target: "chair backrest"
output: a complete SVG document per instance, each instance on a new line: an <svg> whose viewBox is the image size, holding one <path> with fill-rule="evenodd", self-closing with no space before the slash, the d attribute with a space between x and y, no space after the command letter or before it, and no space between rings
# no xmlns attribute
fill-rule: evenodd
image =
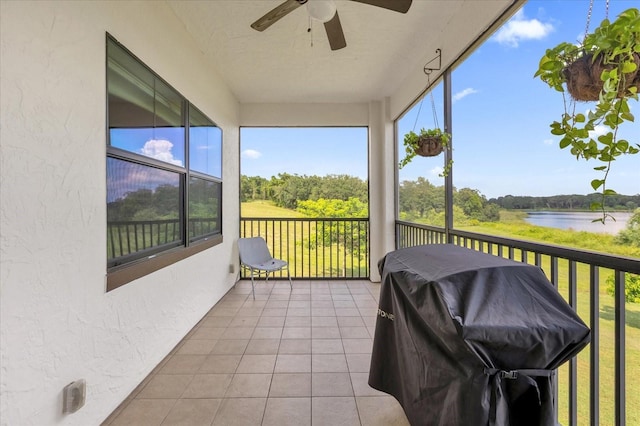
<svg viewBox="0 0 640 426"><path fill-rule="evenodd" d="M238 241L238 246L241 264L249 265L253 265L269 261L273 259L269 251L266 241L261 237L253 237L249 238L240 238Z"/></svg>

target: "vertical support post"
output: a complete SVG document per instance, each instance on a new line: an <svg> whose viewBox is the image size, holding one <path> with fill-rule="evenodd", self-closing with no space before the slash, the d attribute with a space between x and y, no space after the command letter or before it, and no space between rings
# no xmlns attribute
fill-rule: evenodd
<svg viewBox="0 0 640 426"><path fill-rule="evenodd" d="M615 336L615 340L614 344L615 348L615 421L616 426L626 426L626 415L625 372L625 348L626 344L625 337L625 272L616 270L614 274L615 286L614 298L615 302L614 324Z"/></svg>
<svg viewBox="0 0 640 426"><path fill-rule="evenodd" d="M599 304L599 271L598 266L590 265L590 319L591 335L590 352L590 426L599 426L599 414L600 416L599 403L600 396L599 389L599 377L600 373L599 366Z"/></svg>
<svg viewBox="0 0 640 426"><path fill-rule="evenodd" d="M550 280L557 292L558 290L559 279L558 262L558 257L551 255L550 258ZM559 411L558 408L559 403L558 380L558 375L554 374L552 379L553 397L554 404L553 413L553 417L558 424ZM555 371L557 374L557 369Z"/></svg>
<svg viewBox="0 0 640 426"><path fill-rule="evenodd" d="M452 158L452 147L454 140L452 125L452 93L451 70L447 69L444 73L444 131L452 136L450 141L444 152L444 162L445 170L447 165L451 164ZM454 167L450 167L445 179L445 234L447 243L453 243L452 236L450 232L453 227L453 181L452 176Z"/></svg>

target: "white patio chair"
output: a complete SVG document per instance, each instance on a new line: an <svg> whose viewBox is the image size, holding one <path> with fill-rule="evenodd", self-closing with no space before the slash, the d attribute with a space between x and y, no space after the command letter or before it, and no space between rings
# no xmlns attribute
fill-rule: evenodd
<svg viewBox="0 0 640 426"><path fill-rule="evenodd" d="M255 300L254 273L259 275L265 272L267 281L270 273L286 269L289 283L292 290L292 284L287 262L280 259L274 259L270 253L266 241L261 237L252 237L250 238L240 238L238 241L238 246L241 266L250 270L251 275L252 291L253 297Z"/></svg>

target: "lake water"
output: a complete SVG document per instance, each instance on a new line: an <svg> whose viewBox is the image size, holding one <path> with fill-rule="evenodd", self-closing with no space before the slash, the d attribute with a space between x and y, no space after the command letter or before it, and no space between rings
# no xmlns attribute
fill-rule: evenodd
<svg viewBox="0 0 640 426"><path fill-rule="evenodd" d="M591 222L603 216L599 213L595 212L553 212L541 211L539 212L529 212L525 220L529 223L533 225L562 229L570 229L578 231L586 231L596 233L603 233L615 235L620 231L626 228L626 224L633 213L621 212L616 212L612 213L616 220L607 219L604 225L600 222Z"/></svg>

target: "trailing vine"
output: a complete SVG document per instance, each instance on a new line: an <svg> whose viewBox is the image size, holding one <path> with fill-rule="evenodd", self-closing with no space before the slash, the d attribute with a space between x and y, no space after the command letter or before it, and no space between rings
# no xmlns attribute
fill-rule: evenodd
<svg viewBox="0 0 640 426"><path fill-rule="evenodd" d="M632 99L637 101L640 88L640 10L633 8L622 12L613 23L606 19L591 33L585 35L584 41L580 45L564 42L546 51L539 63L539 68L534 76L538 77L550 87L563 93L564 114L550 125L552 134L561 137L559 144L561 149L568 149L577 159L594 160L601 163L593 169L601 173L600 177L591 181L591 187L601 195L601 201L593 203L591 209L602 211L602 218L597 219L602 222L613 217L606 212L605 197L617 193L606 185L615 160L623 155L634 155L640 152L639 142L619 138L618 131L621 125L635 121L628 102ZM576 101L596 102L586 114L576 112ZM596 129L606 128L605 134L597 135ZM634 134L633 138L639 138L640 134Z"/></svg>

